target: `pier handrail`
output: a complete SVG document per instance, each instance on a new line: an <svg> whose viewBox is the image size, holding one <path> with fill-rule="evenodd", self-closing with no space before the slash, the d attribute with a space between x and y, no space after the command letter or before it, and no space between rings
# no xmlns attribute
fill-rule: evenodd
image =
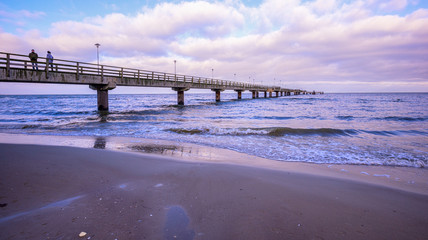
<svg viewBox="0 0 428 240"><path fill-rule="evenodd" d="M38 57L37 64L47 72L66 73L71 73L76 74L77 79L81 75L92 75L109 77L130 78L141 80L150 80L189 83L203 85L208 85L214 88L223 89L229 89L257 91L297 91L304 92L304 90L292 89L288 89L277 86L272 86L253 84L214 78L203 77L162 72L131 68L113 66L109 65L74 61L61 59L54 59L53 63L49 63L47 58L43 57ZM0 52L0 67L6 68L8 73L10 69L32 69L31 61L27 55L3 52Z"/></svg>

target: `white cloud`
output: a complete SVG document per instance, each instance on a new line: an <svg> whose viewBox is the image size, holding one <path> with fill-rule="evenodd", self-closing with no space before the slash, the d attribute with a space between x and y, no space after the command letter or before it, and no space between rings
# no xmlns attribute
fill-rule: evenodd
<svg viewBox="0 0 428 240"><path fill-rule="evenodd" d="M380 9L388 11L396 11L404 9L408 4L408 1L406 0L392 0L385 2L381 2L379 6Z"/></svg>

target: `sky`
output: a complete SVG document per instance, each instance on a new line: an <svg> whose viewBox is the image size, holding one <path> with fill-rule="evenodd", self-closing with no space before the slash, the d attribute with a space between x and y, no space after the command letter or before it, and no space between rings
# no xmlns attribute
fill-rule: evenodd
<svg viewBox="0 0 428 240"><path fill-rule="evenodd" d="M174 60L176 60L177 73L205 77L211 77L242 82L328 92L428 92L428 1L424 0L226 0L133 0L127 1L89 0L34 1L0 0L0 52L27 54L34 48L42 57L49 49L55 58L69 60L95 63L97 59L95 43L100 43L100 64L174 73ZM94 93L87 86L44 84L0 83L0 94L81 93ZM153 92L153 89L130 87L117 87L112 93L136 93ZM172 90L158 89L162 92Z"/></svg>

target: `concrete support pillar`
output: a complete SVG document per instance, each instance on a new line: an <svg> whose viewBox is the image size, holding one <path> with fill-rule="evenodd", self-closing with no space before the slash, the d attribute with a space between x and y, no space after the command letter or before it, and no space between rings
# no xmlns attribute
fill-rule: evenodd
<svg viewBox="0 0 428 240"><path fill-rule="evenodd" d="M271 99L272 95L272 92L269 92L269 96Z"/></svg>
<svg viewBox="0 0 428 240"><path fill-rule="evenodd" d="M188 88L184 88L176 87L178 88L173 88L171 89L177 92L177 105L184 105L184 91L186 91L190 89Z"/></svg>
<svg viewBox="0 0 428 240"><path fill-rule="evenodd" d="M264 98L267 98L267 92L265 90L264 94Z"/></svg>
<svg viewBox="0 0 428 240"><path fill-rule="evenodd" d="M89 85L90 88L94 90L97 90L97 107L99 111L108 111L109 106L108 105L108 90L111 90L115 88L116 86L117 85L113 82L109 82L108 84L99 84Z"/></svg>
<svg viewBox="0 0 428 240"><path fill-rule="evenodd" d="M184 105L184 91L180 90L182 91L177 91L177 104L180 105Z"/></svg>
<svg viewBox="0 0 428 240"><path fill-rule="evenodd" d="M216 102L219 102L221 99L221 92L225 90L223 89L210 89L215 92L216 96Z"/></svg>
<svg viewBox="0 0 428 240"><path fill-rule="evenodd" d="M255 99L256 97L256 91L252 91L252 98Z"/></svg>
<svg viewBox="0 0 428 240"><path fill-rule="evenodd" d="M237 93L237 98L238 100L242 99L242 90L235 90Z"/></svg>
<svg viewBox="0 0 428 240"><path fill-rule="evenodd" d="M279 92L277 91L275 91L275 97L279 97Z"/></svg>
<svg viewBox="0 0 428 240"><path fill-rule="evenodd" d="M221 99L221 91L220 90L216 90L215 92L216 96L216 102L219 102Z"/></svg>
<svg viewBox="0 0 428 240"><path fill-rule="evenodd" d="M259 98L259 91L256 91L256 98Z"/></svg>
<svg viewBox="0 0 428 240"><path fill-rule="evenodd" d="M97 100L98 110L101 111L108 111L108 90L97 90Z"/></svg>

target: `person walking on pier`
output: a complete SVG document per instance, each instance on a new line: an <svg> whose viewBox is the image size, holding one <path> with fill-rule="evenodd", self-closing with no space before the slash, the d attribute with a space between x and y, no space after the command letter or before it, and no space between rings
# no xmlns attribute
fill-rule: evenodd
<svg viewBox="0 0 428 240"><path fill-rule="evenodd" d="M50 51L47 51L47 56L46 56L48 63L48 65L52 66L51 67L51 71L53 71L53 63L54 57L52 56ZM46 66L47 68L50 66Z"/></svg>
<svg viewBox="0 0 428 240"><path fill-rule="evenodd" d="M32 49L30 55L29 53L29 57L31 61L33 70L36 68L36 70L38 70L38 66L37 62L38 56L34 49Z"/></svg>

